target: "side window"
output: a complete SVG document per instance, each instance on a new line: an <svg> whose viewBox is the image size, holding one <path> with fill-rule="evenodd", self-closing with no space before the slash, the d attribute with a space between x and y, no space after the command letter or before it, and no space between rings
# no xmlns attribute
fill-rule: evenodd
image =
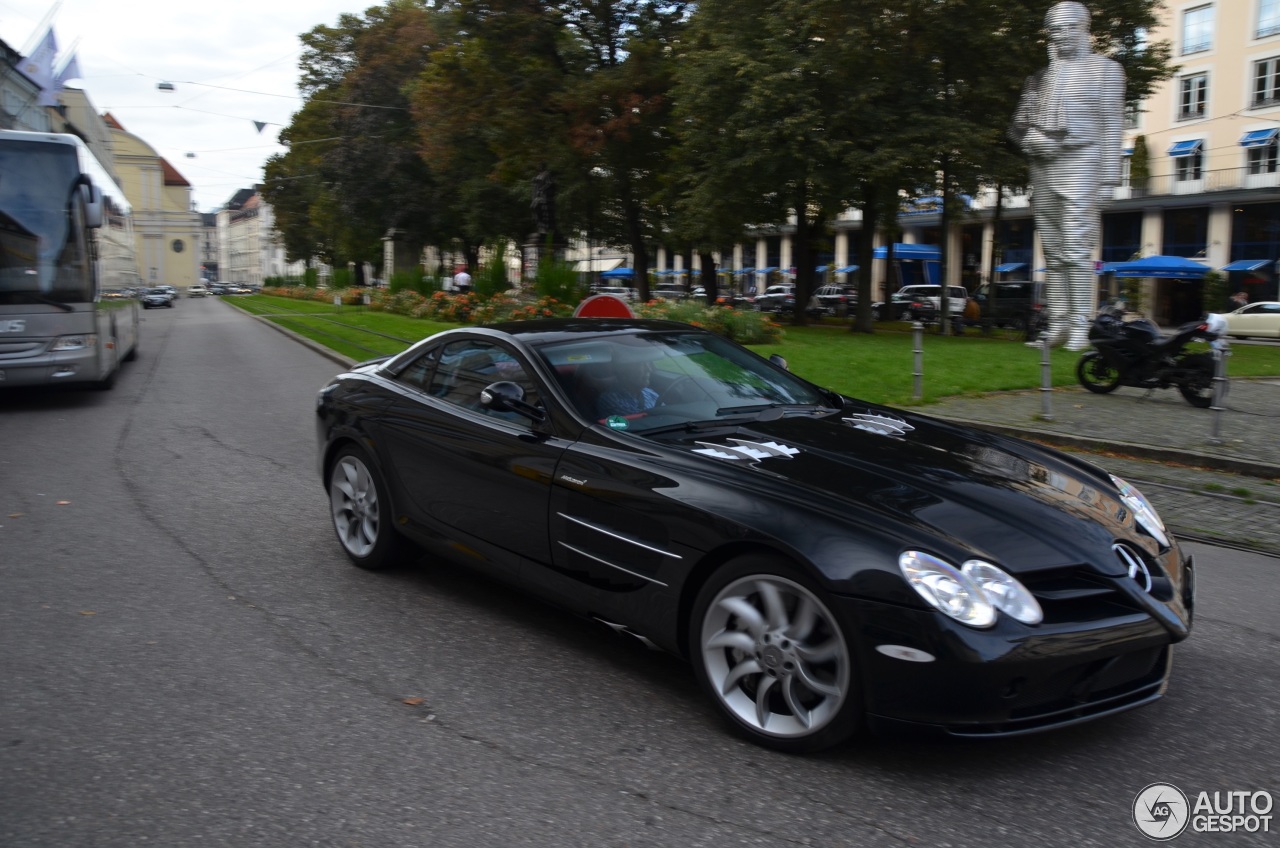
<svg viewBox="0 0 1280 848"><path fill-rule="evenodd" d="M426 391L439 354L439 348L433 348L419 357L399 374L397 380L420 390Z"/></svg>
<svg viewBox="0 0 1280 848"><path fill-rule="evenodd" d="M514 413L500 413L484 410L480 403L480 394L486 386L499 381L513 381L525 390L525 402L536 405L540 402L536 386L514 355L501 345L486 340L475 339L453 342L443 347L428 390L430 394L443 401L494 417L514 421L528 420Z"/></svg>

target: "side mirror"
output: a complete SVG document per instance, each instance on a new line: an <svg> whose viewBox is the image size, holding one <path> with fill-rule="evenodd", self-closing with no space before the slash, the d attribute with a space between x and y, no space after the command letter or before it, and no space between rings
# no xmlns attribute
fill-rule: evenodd
<svg viewBox="0 0 1280 848"><path fill-rule="evenodd" d="M774 365L785 370L789 370L787 360L778 354L771 354L768 361Z"/></svg>
<svg viewBox="0 0 1280 848"><path fill-rule="evenodd" d="M90 228L98 228L102 226L104 214L103 205L103 199L101 190L86 178L82 176L79 189L84 205L86 226Z"/></svg>
<svg viewBox="0 0 1280 848"><path fill-rule="evenodd" d="M509 381L499 381L489 385L480 393L480 403L482 408L497 412L512 412L523 416L535 422L540 423L545 420L545 414L543 410L524 401L524 389L516 383Z"/></svg>

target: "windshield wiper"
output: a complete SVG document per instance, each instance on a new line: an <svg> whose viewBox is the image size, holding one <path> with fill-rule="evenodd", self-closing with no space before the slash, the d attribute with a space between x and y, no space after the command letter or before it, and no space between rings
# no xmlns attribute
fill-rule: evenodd
<svg viewBox="0 0 1280 848"><path fill-rule="evenodd" d="M758 416L752 415L740 415L730 418L705 419L689 421L636 431L637 435L649 436L677 432L698 432L708 430L722 429L756 421Z"/></svg>
<svg viewBox="0 0 1280 848"><path fill-rule="evenodd" d="M838 410L812 404L803 404L775 402L734 407L724 407L717 410L717 416L725 415L752 414L752 420L775 420L793 412L804 412L815 415L833 412Z"/></svg>

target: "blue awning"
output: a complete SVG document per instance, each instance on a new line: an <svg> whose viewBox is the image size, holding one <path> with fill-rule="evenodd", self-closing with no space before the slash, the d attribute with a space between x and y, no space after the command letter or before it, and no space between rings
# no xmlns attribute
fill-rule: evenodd
<svg viewBox="0 0 1280 848"><path fill-rule="evenodd" d="M815 267L815 272L820 273L826 273L828 266L826 265L820 265Z"/></svg>
<svg viewBox="0 0 1280 848"><path fill-rule="evenodd" d="M1012 262L1008 263L1003 263L995 268L996 273L1007 273L1027 268L1026 263L1016 262Z"/></svg>
<svg viewBox="0 0 1280 848"><path fill-rule="evenodd" d="M900 260L941 260L941 252L939 247L932 245L898 243L893 246L894 258ZM888 255L888 249L884 246L874 248L873 259L885 259Z"/></svg>
<svg viewBox="0 0 1280 848"><path fill-rule="evenodd" d="M759 269L759 273L767 273L779 270L777 266L770 266L770 267Z"/></svg>
<svg viewBox="0 0 1280 848"><path fill-rule="evenodd" d="M736 275L742 275L756 272L755 269L749 267L745 268L739 269L733 272Z"/></svg>
<svg viewBox="0 0 1280 848"><path fill-rule="evenodd" d="M1263 147L1268 145L1275 141L1280 132L1280 128L1265 129L1247 132L1242 136L1239 142L1240 146L1248 148L1257 147Z"/></svg>
<svg viewBox="0 0 1280 848"><path fill-rule="evenodd" d="M1122 157L1131 157L1133 154L1135 149L1133 146L1129 146L1122 149Z"/></svg>
<svg viewBox="0 0 1280 848"><path fill-rule="evenodd" d="M850 273L854 272L858 270L860 266L856 265L849 265L841 267L835 270L835 273Z"/></svg>
<svg viewBox="0 0 1280 848"><path fill-rule="evenodd" d="M1175 142L1169 149L1167 155L1174 158L1192 155L1200 152L1201 147L1203 143L1203 139L1197 139L1193 140Z"/></svg>
<svg viewBox="0 0 1280 848"><path fill-rule="evenodd" d="M1220 269L1227 272L1238 271L1243 271L1250 272L1259 270L1271 264L1271 260L1238 260Z"/></svg>

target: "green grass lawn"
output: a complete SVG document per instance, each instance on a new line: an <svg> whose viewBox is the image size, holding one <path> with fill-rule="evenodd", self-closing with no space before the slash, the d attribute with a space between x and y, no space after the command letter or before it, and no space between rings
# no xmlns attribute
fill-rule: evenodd
<svg viewBox="0 0 1280 848"><path fill-rule="evenodd" d="M944 397L1037 388L1041 380L1041 352L1017 341L972 330L960 337L923 333L921 347L922 398L914 399L915 341L906 323L882 323L873 334L852 333L845 324L826 324L801 327L786 325L782 342L751 346L764 357L775 353L785 358L791 371L813 382L865 400L899 406L931 403ZM270 320L344 355L360 360L398 352L430 334L458 325L369 311L362 307L254 295L226 298L226 302ZM1235 344L1227 368L1228 376L1280 377L1280 346ZM1051 353L1051 378L1054 386L1076 386L1075 367L1080 355L1058 348Z"/></svg>

